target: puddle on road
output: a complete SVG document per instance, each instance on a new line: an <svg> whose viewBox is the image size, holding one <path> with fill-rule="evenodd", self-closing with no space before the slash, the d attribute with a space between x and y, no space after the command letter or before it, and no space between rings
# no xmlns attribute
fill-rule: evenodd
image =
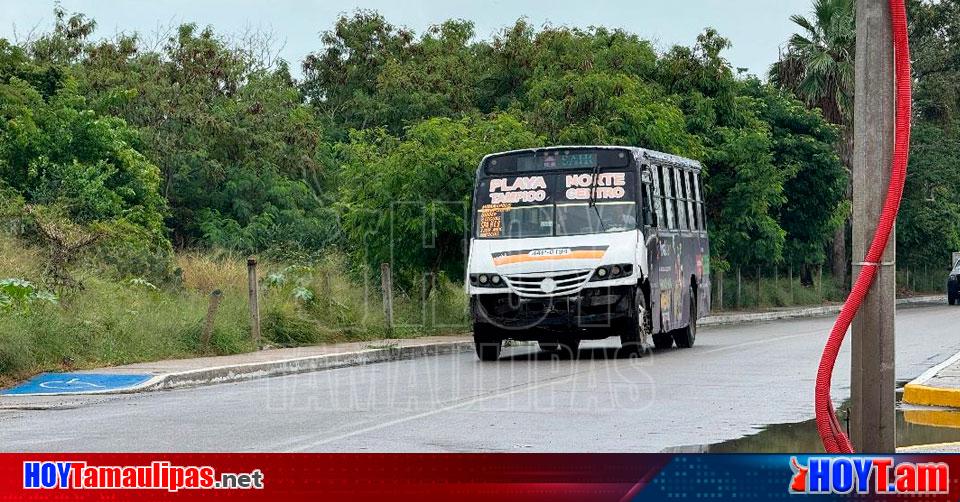
<svg viewBox="0 0 960 502"><path fill-rule="evenodd" d="M714 453L755 453L824 452L817 432L815 419L798 423L770 425L754 435L710 445L676 449L680 451L694 451ZM908 405L902 405L898 402L896 417L897 442L899 447L952 442L960 442L960 412L935 409L919 408ZM842 424L846 425L845 420L848 403L845 402L838 413Z"/></svg>

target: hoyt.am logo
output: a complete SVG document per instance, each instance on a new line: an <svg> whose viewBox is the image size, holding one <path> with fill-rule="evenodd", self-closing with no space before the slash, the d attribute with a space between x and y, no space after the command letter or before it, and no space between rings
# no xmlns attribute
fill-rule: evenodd
<svg viewBox="0 0 960 502"><path fill-rule="evenodd" d="M796 457L791 457L791 467L793 474L789 489L791 493L804 494L846 494L850 493L865 494L946 494L949 490L949 465L941 462L914 463L906 461L898 462L892 457L809 457L805 464L801 464Z"/></svg>

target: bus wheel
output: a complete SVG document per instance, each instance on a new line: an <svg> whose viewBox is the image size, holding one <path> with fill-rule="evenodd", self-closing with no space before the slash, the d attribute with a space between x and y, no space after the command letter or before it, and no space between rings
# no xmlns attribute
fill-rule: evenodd
<svg viewBox="0 0 960 502"><path fill-rule="evenodd" d="M677 330L673 336L674 340L679 348L689 348L693 346L695 342L697 327L697 315L698 311L697 302L697 297L695 291L691 291L691 296L689 313L690 313L689 319L687 327Z"/></svg>
<svg viewBox="0 0 960 502"><path fill-rule="evenodd" d="M474 339L476 354L481 361L497 361L500 357L502 346L502 339L495 333L495 329L487 325L479 323L474 323Z"/></svg>
<svg viewBox="0 0 960 502"><path fill-rule="evenodd" d="M631 314L627 320L627 324L624 330L621 334L621 349L632 355L637 355L642 354L644 346L647 342L652 330L652 318L645 292L638 285L635 289L635 297Z"/></svg>
<svg viewBox="0 0 960 502"><path fill-rule="evenodd" d="M557 342L550 342L538 341L538 345L541 351L548 352L557 352L560 348L560 344Z"/></svg>
<svg viewBox="0 0 960 502"><path fill-rule="evenodd" d="M655 348L663 350L671 348L673 345L673 336L669 333L661 333L652 335L652 337Z"/></svg>
<svg viewBox="0 0 960 502"><path fill-rule="evenodd" d="M561 358L566 359L576 359L579 353L579 347L581 340L576 337L566 337L557 342L557 350Z"/></svg>

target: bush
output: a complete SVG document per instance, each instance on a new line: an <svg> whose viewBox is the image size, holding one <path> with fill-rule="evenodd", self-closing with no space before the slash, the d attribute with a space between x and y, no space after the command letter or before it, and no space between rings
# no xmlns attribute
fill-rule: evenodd
<svg viewBox="0 0 960 502"><path fill-rule="evenodd" d="M320 342L322 338L316 322L307 318L289 303L277 303L270 306L262 319L262 332L264 337L276 344L283 346L309 345Z"/></svg>
<svg viewBox="0 0 960 502"><path fill-rule="evenodd" d="M22 279L8 278L6 279L0 279L0 312L18 309L29 310L30 305L37 302L57 303L57 297L49 292L41 290L28 281Z"/></svg>

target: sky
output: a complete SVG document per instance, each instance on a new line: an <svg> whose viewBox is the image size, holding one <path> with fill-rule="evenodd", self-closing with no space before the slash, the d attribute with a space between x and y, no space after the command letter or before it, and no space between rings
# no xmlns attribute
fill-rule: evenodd
<svg viewBox="0 0 960 502"><path fill-rule="evenodd" d="M136 31L149 37L163 27L192 21L202 26L211 25L221 34L239 33L251 29L274 32L282 58L288 61L296 74L304 56L321 48L320 34L332 27L338 15L360 8L380 11L393 25L409 27L419 34L446 19L459 18L473 21L478 39L489 39L501 29L524 17L536 26L546 24L582 27L595 26L619 27L653 41L660 50L676 44L691 45L705 27L713 27L734 43L725 56L734 66L762 76L778 57L780 48L795 29L788 19L791 14L810 12L811 0L503 0L477 1L447 0L258 0L60 0L67 12L83 12L97 21L99 37L111 37L117 33ZM31 31L44 31L52 25L54 0L0 0L0 38L23 40Z"/></svg>

